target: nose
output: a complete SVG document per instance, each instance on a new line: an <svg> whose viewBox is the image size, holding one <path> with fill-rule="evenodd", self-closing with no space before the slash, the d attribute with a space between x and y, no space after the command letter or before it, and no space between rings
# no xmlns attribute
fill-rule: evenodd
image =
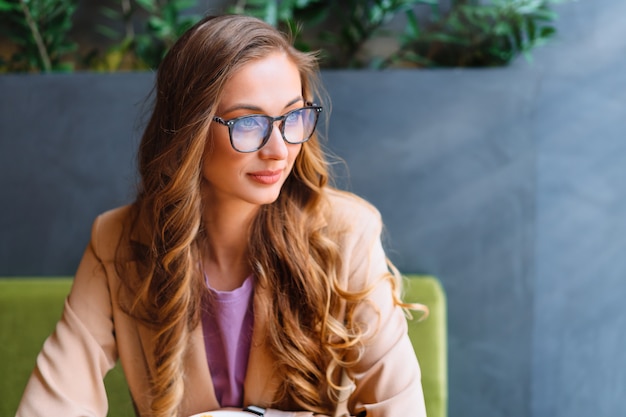
<svg viewBox="0 0 626 417"><path fill-rule="evenodd" d="M260 155L265 158L272 159L286 159L288 155L288 148L289 144L285 142L282 136L280 129L280 121L276 121L273 125L272 131L269 138L267 143L259 151Z"/></svg>

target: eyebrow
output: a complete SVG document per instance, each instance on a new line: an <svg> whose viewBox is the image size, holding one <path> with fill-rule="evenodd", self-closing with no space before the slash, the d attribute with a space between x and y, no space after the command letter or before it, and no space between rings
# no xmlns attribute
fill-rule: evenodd
<svg viewBox="0 0 626 417"><path fill-rule="evenodd" d="M259 112L263 112L263 109L257 106L246 104L237 104L230 107L224 111L220 113L227 114L236 110L247 110ZM300 101L304 101L303 97L301 96L295 98L286 104L283 108L287 108L295 104Z"/></svg>

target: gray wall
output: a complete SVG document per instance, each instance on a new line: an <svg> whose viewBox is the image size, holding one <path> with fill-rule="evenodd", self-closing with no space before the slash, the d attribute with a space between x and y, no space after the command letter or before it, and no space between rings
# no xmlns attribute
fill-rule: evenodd
<svg viewBox="0 0 626 417"><path fill-rule="evenodd" d="M116 75L77 74L73 75L30 76L12 75L0 76L0 202L0 275L48 275L73 274L88 240L91 222L97 213L129 201L134 191L134 153L138 142L136 126L140 123L143 99L150 90L151 76L143 74L124 74L119 77L127 81L120 87L109 83Z"/></svg>
<svg viewBox="0 0 626 417"><path fill-rule="evenodd" d="M624 22L626 2L611 0L582 0L559 7L562 17L561 42L544 49L537 57L537 69L544 74L537 101L538 110L533 128L537 143L537 177L534 302L532 415L537 417L560 416L626 416L626 348L626 204L626 26Z"/></svg>
<svg viewBox="0 0 626 417"><path fill-rule="evenodd" d="M626 191L626 143L624 137L626 92L626 28L621 21L626 12L626 3L608 0L583 0L557 6L561 16L558 40L536 52L533 65L521 60L502 70L391 72L382 80L367 72L324 72L324 77L334 105L327 146L347 162L348 170L338 167L339 183L368 198L380 208L387 225L386 243L390 257L405 271L432 273L442 279L449 301L450 416L478 417L574 417L623 415L626 410L621 398L626 388L625 331L626 311L621 302L626 292ZM82 75L75 77L0 76L0 275L72 274L88 238L90 222L97 213L131 200L134 184L134 154L140 130L144 100L153 78L146 74ZM54 106L45 105L43 90L55 97ZM126 84L122 90L106 84L112 79Z"/></svg>

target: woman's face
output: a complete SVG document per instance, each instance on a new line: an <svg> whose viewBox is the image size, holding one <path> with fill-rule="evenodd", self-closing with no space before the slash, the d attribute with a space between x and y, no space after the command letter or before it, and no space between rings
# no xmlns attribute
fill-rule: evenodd
<svg viewBox="0 0 626 417"><path fill-rule="evenodd" d="M244 202L257 206L274 202L277 198L284 183L303 144L289 144L283 140L279 128L280 122L275 122L269 140L260 150L249 153L241 153L234 150L230 143L228 126L212 121L210 128L210 138L205 148L202 171L204 179L203 192L212 205L225 203ZM226 120L250 114L261 114L276 117L303 106L301 79L297 66L283 52L276 52L258 60L250 62L237 71L225 85L222 101L218 105L216 116Z"/></svg>

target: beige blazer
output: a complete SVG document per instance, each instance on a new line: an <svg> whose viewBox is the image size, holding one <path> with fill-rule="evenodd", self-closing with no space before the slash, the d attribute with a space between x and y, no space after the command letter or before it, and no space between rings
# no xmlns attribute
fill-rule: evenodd
<svg viewBox="0 0 626 417"><path fill-rule="evenodd" d="M91 239L78 268L71 291L66 300L63 314L53 334L46 340L26 388L16 417L38 417L106 416L108 402L102 378L120 359L133 400L140 415L149 415L149 382L154 366L150 345L153 335L151 331L128 316L121 310L117 296L120 279L114 265L115 250L129 218L129 207L123 207L101 214L93 223ZM381 280L370 296L371 302L359 307L357 317L377 330L368 341L364 355L353 372L354 386L345 405L352 416L363 412L369 417L423 417L425 413L419 366L407 334L407 326L402 310L393 305L390 284ZM379 278L386 270L386 260L380 237L382 226L380 215L371 205L348 193L328 191L332 206L328 227L346 229L339 241L343 262L341 279L346 288L357 289ZM255 317L249 362L244 387L244 405L270 406L279 382L274 374L273 362L264 337L267 324L263 308L271 299L270 293L257 287L254 296ZM191 335L186 367L185 399L182 405L182 416L218 409L204 347L202 329L199 325Z"/></svg>

